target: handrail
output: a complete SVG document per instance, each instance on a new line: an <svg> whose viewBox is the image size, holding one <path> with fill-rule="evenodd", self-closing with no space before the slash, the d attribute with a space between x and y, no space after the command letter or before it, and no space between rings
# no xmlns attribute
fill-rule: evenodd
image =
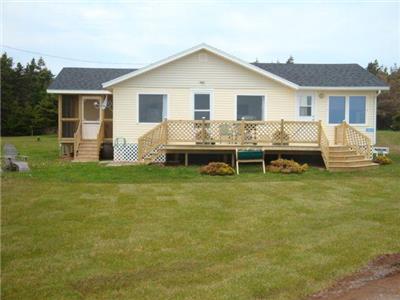
<svg viewBox="0 0 400 300"><path fill-rule="evenodd" d="M101 145L104 139L104 121L101 121L99 129L96 140L97 140L97 155L99 155L100 151Z"/></svg>
<svg viewBox="0 0 400 300"><path fill-rule="evenodd" d="M359 154L364 155L366 159L371 159L371 142L370 138L352 126L343 121L342 124L337 126L337 130L342 129L343 131L343 144L348 146Z"/></svg>
<svg viewBox="0 0 400 300"><path fill-rule="evenodd" d="M80 119L76 130L74 134L74 158L76 158L77 157L79 145L82 139L82 124Z"/></svg>
<svg viewBox="0 0 400 300"><path fill-rule="evenodd" d="M154 151L158 149L162 145L167 143L167 121L163 121L138 139L138 161L142 161L149 155Z"/></svg>
<svg viewBox="0 0 400 300"><path fill-rule="evenodd" d="M321 155L325 164L326 169L329 170L329 139L328 139L322 126L321 124L320 129L320 138L319 142L321 151Z"/></svg>

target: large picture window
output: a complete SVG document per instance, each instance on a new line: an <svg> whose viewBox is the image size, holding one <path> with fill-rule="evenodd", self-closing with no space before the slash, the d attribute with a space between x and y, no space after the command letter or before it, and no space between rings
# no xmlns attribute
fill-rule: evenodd
<svg viewBox="0 0 400 300"><path fill-rule="evenodd" d="M350 124L366 124L366 96L329 96L329 124L338 124L342 122L342 121L346 121Z"/></svg>
<svg viewBox="0 0 400 300"><path fill-rule="evenodd" d="M352 124L364 124L365 122L366 106L366 97L364 96L350 96L349 99L349 123Z"/></svg>
<svg viewBox="0 0 400 300"><path fill-rule="evenodd" d="M166 119L167 113L167 95L159 94L139 94L139 123L157 123L162 122L165 117Z"/></svg>
<svg viewBox="0 0 400 300"><path fill-rule="evenodd" d="M203 118L206 120L210 120L211 118L211 95L208 93L195 93L194 96L194 119L197 120L202 120Z"/></svg>
<svg viewBox="0 0 400 300"><path fill-rule="evenodd" d="M346 119L345 108L346 104L345 103L345 97L343 96L330 96L329 99L329 123L332 124L338 124L342 122L342 121Z"/></svg>
<svg viewBox="0 0 400 300"><path fill-rule="evenodd" d="M241 119L250 120L263 120L264 100L264 96L242 95L238 95L237 98L237 120L243 120Z"/></svg>

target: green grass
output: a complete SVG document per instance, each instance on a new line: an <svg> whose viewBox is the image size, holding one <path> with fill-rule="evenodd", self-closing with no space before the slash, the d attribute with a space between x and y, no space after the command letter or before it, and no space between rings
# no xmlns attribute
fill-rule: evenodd
<svg viewBox="0 0 400 300"><path fill-rule="evenodd" d="M32 172L24 174L2 173L2 298L7 299L133 299L184 299L298 299L329 285L336 279L357 269L377 254L400 251L400 155L392 151L394 164L369 171L352 173L331 173L313 168L303 175L262 174L256 166L244 167L241 175L230 177L211 177L199 175L197 168L142 166L108 167L90 163L78 164L57 160L58 149L55 137L44 136L38 141L32 137L3 138L2 143L13 142L22 154L29 155ZM380 132L378 143L395 149L400 139L400 133Z"/></svg>

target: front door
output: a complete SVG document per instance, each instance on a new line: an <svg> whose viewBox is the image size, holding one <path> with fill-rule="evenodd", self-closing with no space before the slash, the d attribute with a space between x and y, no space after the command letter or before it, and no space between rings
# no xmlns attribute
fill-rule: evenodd
<svg viewBox="0 0 400 300"><path fill-rule="evenodd" d="M84 97L83 100L83 109L82 132L82 139L96 139L99 130L100 124L100 103L101 99L96 97Z"/></svg>

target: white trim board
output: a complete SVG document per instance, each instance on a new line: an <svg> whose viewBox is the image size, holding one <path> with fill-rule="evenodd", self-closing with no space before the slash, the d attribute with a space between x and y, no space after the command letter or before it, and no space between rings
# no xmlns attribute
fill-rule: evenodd
<svg viewBox="0 0 400 300"><path fill-rule="evenodd" d="M112 94L112 92L107 90L61 90L47 89L47 93L52 94L82 94L93 95L97 95Z"/></svg>

